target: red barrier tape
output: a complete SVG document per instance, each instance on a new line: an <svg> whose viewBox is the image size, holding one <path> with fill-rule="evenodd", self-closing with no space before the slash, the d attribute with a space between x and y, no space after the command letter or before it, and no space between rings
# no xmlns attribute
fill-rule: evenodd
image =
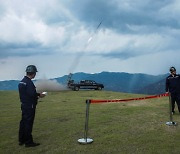
<svg viewBox="0 0 180 154"><path fill-rule="evenodd" d="M94 104L103 103L119 102L123 102L136 100L140 100L149 99L163 97L169 96L169 93L165 93L163 94L150 96L135 98L125 99L121 99L107 100L90 100L90 102Z"/></svg>

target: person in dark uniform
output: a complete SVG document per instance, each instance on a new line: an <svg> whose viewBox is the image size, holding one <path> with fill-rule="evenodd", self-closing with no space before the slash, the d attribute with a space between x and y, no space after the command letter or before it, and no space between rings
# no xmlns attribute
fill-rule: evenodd
<svg viewBox="0 0 180 154"><path fill-rule="evenodd" d="M179 113L180 113L180 75L178 74L176 74L176 69L175 67L171 67L170 70L170 74L166 79L166 92L171 94L172 108L172 114L176 113L175 112L175 101L176 103L177 104Z"/></svg>
<svg viewBox="0 0 180 154"><path fill-rule="evenodd" d="M28 65L26 69L26 75L19 83L18 87L19 91L19 95L21 103L22 118L20 122L19 129L19 145L24 145L25 143L25 147L34 147L40 145L39 143L35 143L33 140L32 133L33 125L35 116L35 112L38 98L41 97L41 98L45 96L44 94L36 92L36 88L31 79L33 79L36 75L37 70L36 66L32 65Z"/></svg>

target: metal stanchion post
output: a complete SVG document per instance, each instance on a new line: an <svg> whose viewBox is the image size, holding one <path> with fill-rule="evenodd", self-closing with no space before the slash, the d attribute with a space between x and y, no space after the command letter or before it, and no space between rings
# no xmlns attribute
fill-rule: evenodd
<svg viewBox="0 0 180 154"><path fill-rule="evenodd" d="M89 109L91 101L90 100L86 100L86 112L85 127L84 134L84 138L78 140L79 143L84 144L88 144L93 142L93 139L89 138L87 138L88 131L88 127L89 113Z"/></svg>
<svg viewBox="0 0 180 154"><path fill-rule="evenodd" d="M176 126L177 124L177 123L173 121L172 110L172 106L171 93L169 93L169 111L170 117L170 121L166 122L166 125L171 126Z"/></svg>

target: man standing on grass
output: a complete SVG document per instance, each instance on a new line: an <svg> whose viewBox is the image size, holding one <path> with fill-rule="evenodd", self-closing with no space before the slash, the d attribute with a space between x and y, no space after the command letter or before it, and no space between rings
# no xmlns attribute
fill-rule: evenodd
<svg viewBox="0 0 180 154"><path fill-rule="evenodd" d="M169 92L171 95L172 110L172 114L176 113L175 112L175 102L177 103L179 114L180 112L180 75L176 74L176 70L175 67L171 67L170 70L170 74L166 79L166 90L167 94Z"/></svg>
<svg viewBox="0 0 180 154"><path fill-rule="evenodd" d="M21 103L22 118L20 122L19 129L19 145L24 145L25 143L25 147L34 147L40 145L39 143L35 143L33 140L32 133L33 125L35 116L35 112L38 98L41 97L41 98L45 96L45 95L41 93L37 93L36 90L35 86L32 81L32 80L36 75L37 70L36 66L32 65L28 65L26 69L26 75L20 82L18 86L20 99Z"/></svg>

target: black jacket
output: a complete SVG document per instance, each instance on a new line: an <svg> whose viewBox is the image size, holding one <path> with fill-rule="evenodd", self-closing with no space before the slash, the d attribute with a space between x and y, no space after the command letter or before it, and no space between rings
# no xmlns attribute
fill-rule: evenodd
<svg viewBox="0 0 180 154"><path fill-rule="evenodd" d="M31 79L26 76L19 82L19 83L18 87L19 91L20 100L22 104L22 106L27 107L32 107L32 108L36 106L38 98L38 97L40 94L36 92L36 88L34 84L31 80Z"/></svg>
<svg viewBox="0 0 180 154"><path fill-rule="evenodd" d="M166 78L166 92L175 93L180 93L180 75L175 74L177 75L174 76L170 75Z"/></svg>

